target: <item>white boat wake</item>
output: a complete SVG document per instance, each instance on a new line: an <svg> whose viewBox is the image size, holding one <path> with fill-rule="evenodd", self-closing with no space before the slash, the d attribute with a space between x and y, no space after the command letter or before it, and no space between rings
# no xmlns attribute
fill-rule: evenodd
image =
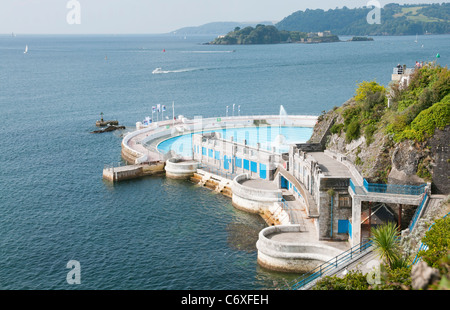
<svg viewBox="0 0 450 310"><path fill-rule="evenodd" d="M187 72L199 70L201 69L195 68L190 68L174 70L162 70L162 68L157 68L151 72L153 73L151 74L160 74L177 73Z"/></svg>

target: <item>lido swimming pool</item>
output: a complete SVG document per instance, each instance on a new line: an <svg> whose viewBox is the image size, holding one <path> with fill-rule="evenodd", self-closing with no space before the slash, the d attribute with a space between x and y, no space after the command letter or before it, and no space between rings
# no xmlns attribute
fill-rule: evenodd
<svg viewBox="0 0 450 310"><path fill-rule="evenodd" d="M247 141L247 145L256 147L259 142L261 149L271 150L274 146L277 153L283 153L288 152L290 144L299 143L305 143L311 136L314 129L309 127L275 126L255 126L253 127L229 128L205 131L203 133L219 132L223 138L229 140L232 136L234 141L241 143L245 140ZM183 157L190 157L193 155L192 150L192 136L194 133L190 133L169 138L159 143L157 147L160 152L165 153L172 151Z"/></svg>

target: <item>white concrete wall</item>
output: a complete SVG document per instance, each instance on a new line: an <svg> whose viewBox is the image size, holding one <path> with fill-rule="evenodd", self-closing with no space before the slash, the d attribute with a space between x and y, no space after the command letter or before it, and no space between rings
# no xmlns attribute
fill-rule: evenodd
<svg viewBox="0 0 450 310"><path fill-rule="evenodd" d="M266 190L254 188L242 185L240 182L250 179L250 176L247 174L242 174L235 177L233 181L232 188L233 195L232 200L234 206L245 211L255 213L261 213L267 210L272 207L274 203L281 201L281 190Z"/></svg>
<svg viewBox="0 0 450 310"><path fill-rule="evenodd" d="M301 242L295 243L278 241L267 237L275 233L298 233L302 230L300 225L280 225L278 226L271 226L264 229L259 233L259 238L256 245L258 250L258 262L265 267L273 270L295 272L306 272L316 267L321 263L328 261L342 252L338 249L321 244L315 243Z"/></svg>
<svg viewBox="0 0 450 310"><path fill-rule="evenodd" d="M187 178L194 175L194 174L197 170L199 166L199 163L194 161L179 161L173 158L166 161L165 169L166 171L166 176L170 178Z"/></svg>

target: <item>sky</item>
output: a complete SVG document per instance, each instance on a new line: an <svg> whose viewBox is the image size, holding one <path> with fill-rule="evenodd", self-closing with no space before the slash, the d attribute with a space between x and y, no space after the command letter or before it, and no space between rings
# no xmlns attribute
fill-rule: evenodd
<svg viewBox="0 0 450 310"><path fill-rule="evenodd" d="M226 21L243 22L278 21L298 10L313 9L332 9L345 6L351 8L367 6L368 0L223 0L0 0L0 33L5 34L15 33L30 34L155 34L171 32L183 27L198 26L211 22ZM437 3L443 1L412 0L384 1L378 0L382 6L392 2L402 4Z"/></svg>

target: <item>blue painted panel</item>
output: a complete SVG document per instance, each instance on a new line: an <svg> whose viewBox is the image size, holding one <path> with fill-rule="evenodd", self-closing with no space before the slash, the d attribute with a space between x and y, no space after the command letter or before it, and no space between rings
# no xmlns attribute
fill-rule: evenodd
<svg viewBox="0 0 450 310"><path fill-rule="evenodd" d="M260 164L260 178L262 179L266 179L267 175L266 169L266 165L264 164Z"/></svg>
<svg viewBox="0 0 450 310"><path fill-rule="evenodd" d="M288 183L288 182L282 175L281 178L281 188L283 188L287 189Z"/></svg>
<svg viewBox="0 0 450 310"><path fill-rule="evenodd" d="M244 160L244 168L245 170L249 170L249 160L245 159Z"/></svg>
<svg viewBox="0 0 450 310"><path fill-rule="evenodd" d="M206 148L204 147L202 147L202 155L206 156L207 154Z"/></svg>
<svg viewBox="0 0 450 310"><path fill-rule="evenodd" d="M236 164L235 162L236 167L242 168L242 159L238 157L236 157Z"/></svg>
<svg viewBox="0 0 450 310"><path fill-rule="evenodd" d="M215 151L215 159L221 160L220 159L220 152L219 151Z"/></svg>
<svg viewBox="0 0 450 310"><path fill-rule="evenodd" d="M230 159L225 155L224 156L223 165L225 170L229 170Z"/></svg>
<svg viewBox="0 0 450 310"><path fill-rule="evenodd" d="M211 158L213 158L213 154L214 150L212 149L208 149L208 156Z"/></svg>
<svg viewBox="0 0 450 310"><path fill-rule="evenodd" d="M257 163L252 161L251 160L250 165L251 171L256 173L257 171Z"/></svg>
<svg viewBox="0 0 450 310"><path fill-rule="evenodd" d="M338 233L348 233L349 231L349 221L347 220L338 220Z"/></svg>

